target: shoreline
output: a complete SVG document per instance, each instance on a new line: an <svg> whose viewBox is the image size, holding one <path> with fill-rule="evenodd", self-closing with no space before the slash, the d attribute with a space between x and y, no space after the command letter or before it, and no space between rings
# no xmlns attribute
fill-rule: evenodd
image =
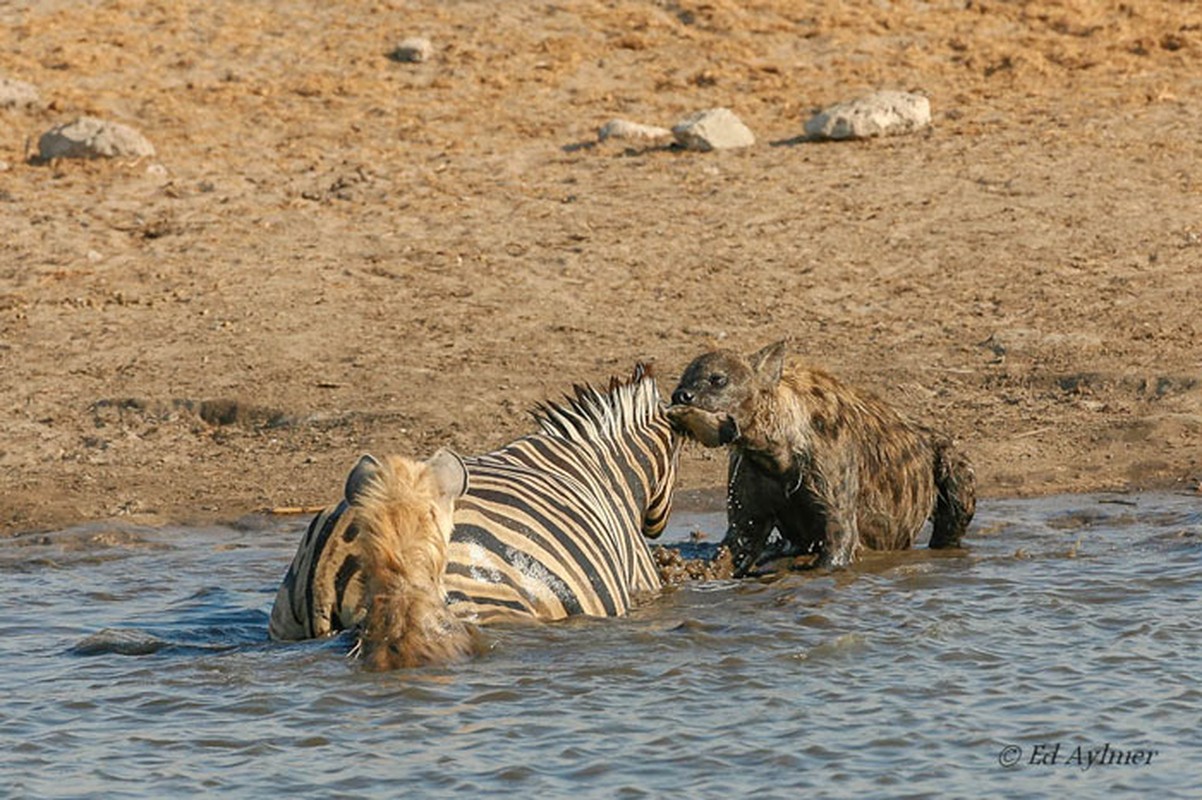
<svg viewBox="0 0 1202 800"><path fill-rule="evenodd" d="M0 534L115 518L229 518L261 508L314 505L336 494L360 453L483 453L532 430L527 410L586 381L601 387L646 361L665 395L694 355L720 346L748 353L784 338L813 363L956 439L973 460L982 497L1198 485L1202 478L1202 323L1196 311L1202 235L1197 177L1202 6L1149 0L1137 9L1089 3L974 3L933 13L922 4L709 3L679 14L657 2L558 2L553 13L493 2L326 5L299 0L284 18L250 5L218 0L133 14L123 5L33 4L0 12L18 35L0 57L0 76L33 86L35 99L0 102L0 492ZM931 125L905 135L820 143L801 136L813 112L882 88L920 94L930 102ZM728 108L755 136L746 146L706 153L599 137L598 128L617 117L664 127L708 108ZM153 157L37 160L28 151L43 133L84 115L135 128L155 147ZM723 486L725 457L686 450L680 488ZM421 63L391 59L396 43L419 33L432 44Z"/></svg>
<svg viewBox="0 0 1202 800"><path fill-rule="evenodd" d="M308 520L327 506L312 505L304 507L280 508L245 508L227 515L218 513L134 514L92 518L65 518L55 521L48 521L38 528L0 530L0 539L14 541L28 537L94 528L99 532L124 526L149 529L184 528L266 526L265 521ZM978 502L1036 499L1069 496L1112 496L1117 499L1102 499L1098 502L1120 502L1117 498L1165 495L1196 498L1202 502L1202 487L1176 482L1137 487L1115 488L1086 487L1064 490L978 494ZM673 513L696 514L724 514L724 487L713 486L678 490L674 502Z"/></svg>

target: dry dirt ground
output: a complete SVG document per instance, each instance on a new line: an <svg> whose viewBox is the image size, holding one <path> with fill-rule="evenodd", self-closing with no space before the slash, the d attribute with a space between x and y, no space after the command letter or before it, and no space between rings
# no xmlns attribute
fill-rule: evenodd
<svg viewBox="0 0 1202 800"><path fill-rule="evenodd" d="M484 451L532 429L526 410L580 382L601 382L650 361L666 393L692 356L715 344L749 351L786 335L817 362L955 434L974 455L984 496L1199 486L1202 433L1198 306L1202 251L1202 5L1171 0L847 0L559 0L555 2L0 1L0 75L38 86L40 106L0 110L0 524L7 534L123 515L141 521L227 519L265 508L329 502L360 452ZM919 135L854 143L803 142L802 125L814 109L882 87L927 93L935 124ZM667 127L693 111L728 106L758 135L753 148L708 154L596 142L597 127L614 116ZM158 147L153 160L34 163L38 134L84 113L137 127ZM691 448L684 456L683 488L703 489L723 483L722 454ZM398 64L388 54L403 37L428 36L435 50L427 64Z"/></svg>

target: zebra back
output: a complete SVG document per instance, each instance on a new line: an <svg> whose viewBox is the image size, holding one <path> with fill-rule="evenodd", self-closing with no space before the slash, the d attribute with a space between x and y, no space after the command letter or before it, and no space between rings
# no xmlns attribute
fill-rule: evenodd
<svg viewBox="0 0 1202 800"><path fill-rule="evenodd" d="M661 534L670 512L680 443L664 414L653 379L640 364L629 381L613 381L606 393L581 385L562 403L540 405L535 414L541 430L492 453L468 459L469 489L456 508L445 582L455 615L485 622L507 618L557 619L576 614L608 616L625 614L639 594L653 592L662 586L645 538Z"/></svg>

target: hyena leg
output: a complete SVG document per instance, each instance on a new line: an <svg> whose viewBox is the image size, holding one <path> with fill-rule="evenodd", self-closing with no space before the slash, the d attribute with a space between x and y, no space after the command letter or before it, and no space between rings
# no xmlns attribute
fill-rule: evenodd
<svg viewBox="0 0 1202 800"><path fill-rule="evenodd" d="M841 569L850 565L854 559L858 548L858 539L857 528L854 516L849 520L834 514L827 522L823 543L815 566L819 568L834 569Z"/></svg>
<svg viewBox="0 0 1202 800"><path fill-rule="evenodd" d="M934 442L934 468L937 497L935 510L932 516L933 529L929 547L934 549L955 548L960 546L961 539L975 512L975 473L967 456L953 445L949 439Z"/></svg>
<svg viewBox="0 0 1202 800"><path fill-rule="evenodd" d="M737 451L732 451L729 464L727 508L728 529L722 544L731 551L736 576L741 576L754 566L763 553L768 539L777 521L776 510L780 503L771 480L761 473Z"/></svg>
<svg viewBox="0 0 1202 800"><path fill-rule="evenodd" d="M775 518L769 515L760 515L740 513L736 515L729 515L729 523L726 535L722 542L732 553L735 577L742 577L755 565L764 551L768 539L775 525Z"/></svg>
<svg viewBox="0 0 1202 800"><path fill-rule="evenodd" d="M836 471L831 481L817 488L816 504L824 511L824 523L822 543L818 559L815 566L819 568L840 569L849 565L855 558L859 549L859 535L856 511L859 491L858 471L850 464Z"/></svg>

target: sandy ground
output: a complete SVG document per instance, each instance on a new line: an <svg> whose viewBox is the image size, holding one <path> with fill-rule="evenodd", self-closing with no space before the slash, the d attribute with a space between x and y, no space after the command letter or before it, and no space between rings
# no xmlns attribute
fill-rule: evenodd
<svg viewBox="0 0 1202 800"><path fill-rule="evenodd" d="M602 382L643 360L653 364L666 394L690 358L715 344L750 351L786 335L817 362L955 434L974 456L984 496L1199 486L1202 431L1198 308L1202 250L1202 6L1170 0L824 2L820 0L605 2L68 2L0 3L0 75L37 85L42 103L0 112L0 530L12 533L118 516L140 521L229 519L267 508L329 502L360 452L484 451L532 429L526 410L578 382ZM918 135L853 143L805 143L801 125L815 109L882 87L927 93L935 124ZM697 109L728 106L758 135L753 148L706 154L596 142L596 128L614 116L667 127ZM135 126L157 146L154 159L30 163L40 133L84 113ZM723 455L691 447L683 461L684 490L721 485ZM400 64L387 56L403 37L429 36L436 51L426 64Z"/></svg>

